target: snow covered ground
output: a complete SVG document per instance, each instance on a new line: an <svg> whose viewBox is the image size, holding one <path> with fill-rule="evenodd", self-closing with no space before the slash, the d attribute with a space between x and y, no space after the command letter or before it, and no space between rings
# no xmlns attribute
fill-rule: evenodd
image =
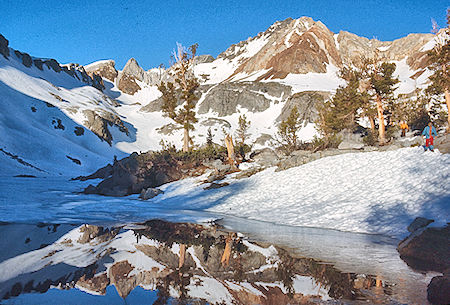
<svg viewBox="0 0 450 305"><path fill-rule="evenodd" d="M147 201L138 200L137 195L120 198L78 194L88 184L96 181L78 182L70 181L66 178L22 178L0 177L0 221L18 222L31 222L40 221L72 223L77 222L131 222L154 218L183 221L206 221L231 215L257 220L289 225L334 229L351 232L382 234L400 238L408 234L406 228L414 218L420 216L434 219L437 226L449 222L450 202L450 155L437 152L425 152L420 148L406 148L393 151L380 152L352 153L324 158L301 166L278 172L272 167L249 178L237 180L232 177L225 179L230 185L219 189L203 190L206 185L201 182L205 177L189 178L161 186L165 193Z"/></svg>
<svg viewBox="0 0 450 305"><path fill-rule="evenodd" d="M403 238L407 233L406 228L414 218L420 216L434 219L436 224L444 224L449 220L450 204L450 156L446 154L423 152L423 148L407 148L385 152L351 153L321 159L301 166L278 172L273 168L259 173L247 179L237 180L228 177L229 186L215 190L203 191L203 185L195 185L194 179L180 181L161 187L166 193L153 199L153 203L169 207L204 209L211 212L235 215L241 217L289 225L327 228L345 231L382 234Z"/></svg>

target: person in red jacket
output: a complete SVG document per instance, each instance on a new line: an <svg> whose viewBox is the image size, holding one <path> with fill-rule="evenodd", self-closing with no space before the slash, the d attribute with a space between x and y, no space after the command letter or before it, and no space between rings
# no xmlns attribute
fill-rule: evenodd
<svg viewBox="0 0 450 305"><path fill-rule="evenodd" d="M437 137L437 133L435 127L433 126L431 121L427 124L429 125L425 127L422 133L422 136L424 136L426 142L424 147L425 151L429 149L432 151L434 151L433 142L434 138L433 135Z"/></svg>

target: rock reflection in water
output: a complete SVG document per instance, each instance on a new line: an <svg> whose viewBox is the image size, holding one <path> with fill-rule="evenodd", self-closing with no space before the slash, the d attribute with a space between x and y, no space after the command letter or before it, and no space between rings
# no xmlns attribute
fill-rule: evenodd
<svg viewBox="0 0 450 305"><path fill-rule="evenodd" d="M244 304L295 304L340 303L341 299L355 304L360 300L376 303L386 303L389 299L390 287L379 278L340 272L331 265L320 263L313 259L294 257L289 250L273 245L252 243L240 234L225 231L213 225L207 227L195 224L173 223L157 220L153 220L138 225L108 228L94 225L70 226L41 225L37 226L8 224L0 226L2 239L0 246L7 250L0 257L0 303L13 302L24 294L34 292L45 293L51 288L66 290L74 288L93 295L105 295L112 285L124 300L139 286L146 290L156 291L155 304L177 303Z"/></svg>

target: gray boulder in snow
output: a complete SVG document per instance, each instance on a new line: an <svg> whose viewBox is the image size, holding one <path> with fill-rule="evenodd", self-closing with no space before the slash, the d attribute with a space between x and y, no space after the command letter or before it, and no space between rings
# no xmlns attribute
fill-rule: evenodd
<svg viewBox="0 0 450 305"><path fill-rule="evenodd" d="M344 140L339 144L338 149L341 150L359 150L364 148L364 144L362 143L357 142L349 140Z"/></svg>
<svg viewBox="0 0 450 305"><path fill-rule="evenodd" d="M231 166L227 163L222 162L220 159L215 159L217 160L207 161L203 162L203 165L216 171L216 173L225 173L231 170ZM217 179L212 180L213 181Z"/></svg>
<svg viewBox="0 0 450 305"><path fill-rule="evenodd" d="M148 188L142 190L139 196L139 198L143 200L147 200L155 197L160 194L165 193L161 190L156 188Z"/></svg>
<svg viewBox="0 0 450 305"><path fill-rule="evenodd" d="M260 150L257 150L250 155L251 159L252 159L259 164L266 167L275 165L280 161L280 157L277 155L275 151L270 148L264 148Z"/></svg>
<svg viewBox="0 0 450 305"><path fill-rule="evenodd" d="M406 147L417 146L422 144L422 138L419 136L414 136L416 137L411 137L397 138L394 143L402 147Z"/></svg>

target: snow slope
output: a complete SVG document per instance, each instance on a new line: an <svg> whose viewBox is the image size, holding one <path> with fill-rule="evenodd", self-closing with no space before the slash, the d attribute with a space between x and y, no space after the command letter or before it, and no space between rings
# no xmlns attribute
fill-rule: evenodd
<svg viewBox="0 0 450 305"><path fill-rule="evenodd" d="M72 175L76 173L89 173L111 161L114 155L121 157L124 153L102 141L94 134L85 127L83 136L77 136L74 128L83 128L85 118L82 111L87 109L114 112L111 100L100 91L78 80L63 72L57 73L44 66L42 71L33 66L30 68L24 67L12 51L8 61L0 55L0 134L1 140L0 149L0 169L2 175L32 174L37 175ZM25 165L12 158L12 154L30 165ZM74 163L69 157L79 160L81 164Z"/></svg>
<svg viewBox="0 0 450 305"><path fill-rule="evenodd" d="M153 203L171 208L202 209L212 212L289 225L327 228L355 232L382 234L398 237L405 236L407 227L415 217L421 216L434 219L439 226L449 221L450 203L450 156L446 154L423 152L423 148L406 148L393 151L345 154L321 159L301 166L278 172L273 168L266 170L246 179L238 180L231 178L226 180L231 185L215 190L203 191L204 186L187 179L163 186L165 193L153 199Z"/></svg>

